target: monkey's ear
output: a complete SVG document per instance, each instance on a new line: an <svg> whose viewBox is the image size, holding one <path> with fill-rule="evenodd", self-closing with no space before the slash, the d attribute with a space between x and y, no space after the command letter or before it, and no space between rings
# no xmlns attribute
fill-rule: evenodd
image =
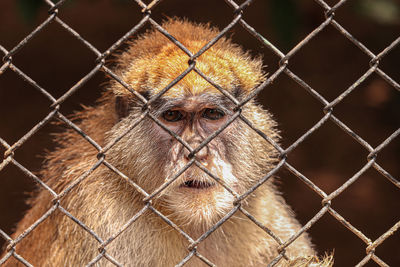
<svg viewBox="0 0 400 267"><path fill-rule="evenodd" d="M130 108L129 105L129 100L126 98L128 97L120 96L116 96L115 99L115 107L116 113L118 117L118 122L129 115Z"/></svg>

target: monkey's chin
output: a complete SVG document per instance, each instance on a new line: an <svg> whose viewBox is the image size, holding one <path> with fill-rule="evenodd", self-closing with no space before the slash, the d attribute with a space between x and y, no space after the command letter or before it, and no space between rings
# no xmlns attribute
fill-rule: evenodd
<svg viewBox="0 0 400 267"><path fill-rule="evenodd" d="M233 208L234 196L223 186L196 167L192 167L187 170L173 183L163 192L165 192L160 198L169 216L177 225L194 234L198 234L205 231L215 224ZM223 177L225 184L234 189L237 187L238 181L232 172L231 166L227 164L215 164L209 165L210 171L218 177Z"/></svg>
<svg viewBox="0 0 400 267"><path fill-rule="evenodd" d="M201 234L197 231L203 232L221 219L233 206L234 197L221 186L216 183L210 182L204 182L200 184L195 181L188 180L188 181L175 188L175 190L169 194L167 202L168 208L170 211L170 218L174 221L186 231L196 230L196 234Z"/></svg>

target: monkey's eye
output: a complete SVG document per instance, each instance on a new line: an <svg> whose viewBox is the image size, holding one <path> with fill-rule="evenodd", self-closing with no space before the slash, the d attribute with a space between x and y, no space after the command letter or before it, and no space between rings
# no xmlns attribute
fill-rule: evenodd
<svg viewBox="0 0 400 267"><path fill-rule="evenodd" d="M167 121L171 122L175 122L181 120L183 118L183 114L180 111L176 110L168 110L164 112L163 111L162 117Z"/></svg>
<svg viewBox="0 0 400 267"><path fill-rule="evenodd" d="M217 120L222 118L225 114L222 110L218 109L215 109L207 108L203 111L202 116L203 117L212 120Z"/></svg>

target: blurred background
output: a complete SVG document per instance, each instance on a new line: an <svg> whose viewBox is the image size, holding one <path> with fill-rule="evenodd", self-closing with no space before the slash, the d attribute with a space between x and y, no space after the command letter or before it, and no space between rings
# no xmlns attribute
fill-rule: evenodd
<svg viewBox="0 0 400 267"><path fill-rule="evenodd" d="M13 63L57 99L95 67L96 55L54 21L39 33L13 56ZM333 101L368 70L370 58L334 28L330 24L290 59L288 68L329 101ZM288 162L328 194L334 191L361 169L367 162L368 151L330 120L288 155ZM338 105L332 113L373 147L377 147L400 127L400 92L376 74L372 74ZM400 189L372 167L332 202L332 207L354 226L373 241L400 220ZM142 19L141 8L132 0L70 0L63 4L58 13L60 18L102 53ZM244 20L285 54L324 21L324 9L314 1L276 0L265 1L256 0L244 10ZM323 117L322 104L286 75L282 74L258 96L258 101L273 114L279 124L284 148L288 147ZM376 55L400 36L400 2L393 0L354 0L346 3L335 12L335 20ZM50 112L50 101L8 68L0 77L0 138L12 145ZM9 51L48 17L48 6L40 0L6 0L0 2L0 45ZM354 266L364 258L366 245L327 212L309 231L319 252L334 251L336 266ZM0 228L9 235L27 208L25 201L37 185L17 168L10 164L0 172ZM177 1L170 0L159 3L152 11L152 18L160 23L168 17L184 17L197 22L209 22L221 29L230 23L233 17L232 8L223 1L207 0ZM285 198L294 210L303 225L321 209L321 198L287 170L282 168L278 173L280 187ZM32 172L39 170L47 150L53 150L52 133L62 131L59 126L49 124L44 127L15 152L15 159ZM83 105L92 105L100 95L108 78L100 71L61 106L63 115L71 115ZM278 68L279 58L240 26L236 25L229 34L235 42L252 51L253 55L262 55L268 73L273 74ZM398 136L378 154L377 163L400 182L400 138ZM400 232L398 231L377 248L376 254L390 266L400 266ZM396 82L400 84L400 44L380 60L380 68ZM371 260L366 266L379 266ZM0 155L4 154L5 148L0 146ZM0 247L6 242L0 236ZM338 1L325 1L332 6ZM148 24L140 33L148 29Z"/></svg>

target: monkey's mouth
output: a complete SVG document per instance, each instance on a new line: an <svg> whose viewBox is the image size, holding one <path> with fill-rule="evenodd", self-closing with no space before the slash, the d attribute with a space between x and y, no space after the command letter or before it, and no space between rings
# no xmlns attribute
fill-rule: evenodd
<svg viewBox="0 0 400 267"><path fill-rule="evenodd" d="M215 186L215 183L211 182L194 180L190 180L186 181L179 186L182 188L186 188L190 189L203 190L209 189Z"/></svg>

